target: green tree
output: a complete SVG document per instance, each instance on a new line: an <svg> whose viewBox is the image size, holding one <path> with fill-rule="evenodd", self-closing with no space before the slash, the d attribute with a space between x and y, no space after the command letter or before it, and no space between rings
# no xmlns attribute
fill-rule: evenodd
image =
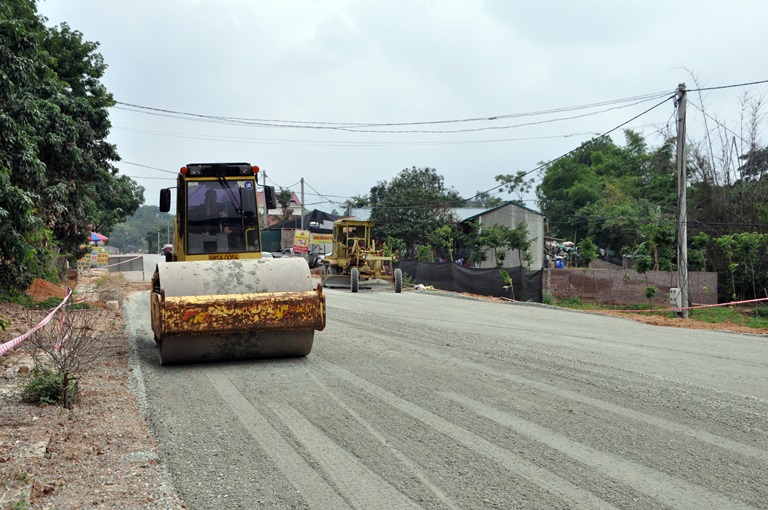
<svg viewBox="0 0 768 510"><path fill-rule="evenodd" d="M430 234L450 221L449 209L461 203L462 199L454 189L445 186L443 177L431 168L419 168L413 167L402 171L389 182L380 182L371 188L370 195L372 209L371 220L375 222L374 234L376 238L382 239L388 236L399 238L405 242L410 253L415 253L415 246L428 244Z"/></svg>
<svg viewBox="0 0 768 510"><path fill-rule="evenodd" d="M523 171L519 171L515 174L497 175L494 179L501 184L500 190L517 196L517 198L511 201L520 205L524 205L524 196L531 191L534 182L534 178L526 178L528 173Z"/></svg>
<svg viewBox="0 0 768 510"><path fill-rule="evenodd" d="M168 213L161 213L158 206L143 205L139 207L135 213L130 218L114 227L110 236L110 245L117 247L126 252L130 251L149 250L147 238L153 239L153 243L157 243L157 233L160 232L161 247L166 241L173 242L174 228L174 216Z"/></svg>
<svg viewBox="0 0 768 510"><path fill-rule="evenodd" d="M578 245L579 263L584 267L588 267L591 261L597 259L598 255L597 247L594 243L591 238L587 237L581 240Z"/></svg>
<svg viewBox="0 0 768 510"><path fill-rule="evenodd" d="M33 0L9 0L0 4L0 187L0 216L4 227L0 237L0 289L25 288L34 276L49 277L53 254L60 252L75 260L80 253L80 246L88 242L88 234L100 219L105 234L122 217L130 215L143 200L142 189L118 177L112 162L118 160L117 149L106 141L110 126L107 109L115 103L100 81L106 67L101 56L96 51L98 44L84 41L81 33L71 30L65 23L56 28L46 28ZM114 188L123 192L117 200L100 199L100 194ZM112 209L109 214L96 214L105 209Z"/></svg>
<svg viewBox="0 0 768 510"><path fill-rule="evenodd" d="M434 231L429 237L431 244L445 250L449 253L449 258L451 262L453 262L454 234L454 230L451 225L445 224Z"/></svg>
<svg viewBox="0 0 768 510"><path fill-rule="evenodd" d="M475 196L465 201L461 206L463 207L482 208L489 209L500 206L505 203L504 200L499 197L491 195L489 192L483 191L478 191Z"/></svg>
<svg viewBox="0 0 768 510"><path fill-rule="evenodd" d="M362 208L370 207L370 199L368 195L355 195L348 199L344 203L344 208L347 215L349 215L351 209Z"/></svg>
<svg viewBox="0 0 768 510"><path fill-rule="evenodd" d="M611 247L631 246L638 243L643 225L658 220L662 211L673 212L676 198L674 154L671 140L654 150L649 150L641 136L631 131L625 131L625 145L621 148L607 138L599 138L584 144L570 154L546 166L542 180L536 191L540 209L550 220L554 237L575 238L576 242L585 237L591 237L596 244Z"/></svg>
<svg viewBox="0 0 768 510"><path fill-rule="evenodd" d="M282 222L288 221L292 215L292 210L290 210L290 206L292 197L292 193L290 189L286 189L281 187L279 191L276 195L277 201L283 211Z"/></svg>

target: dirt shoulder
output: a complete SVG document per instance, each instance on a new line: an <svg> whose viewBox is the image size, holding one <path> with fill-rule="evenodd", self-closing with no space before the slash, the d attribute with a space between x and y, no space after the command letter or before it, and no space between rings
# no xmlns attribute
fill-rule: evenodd
<svg viewBox="0 0 768 510"><path fill-rule="evenodd" d="M19 384L29 379L33 360L25 348L19 348L0 358L0 477L4 482L0 489L0 509L20 508L86 508L171 509L185 507L164 482L158 460L156 443L140 411L135 394L130 388L129 347L123 331L123 321L120 309L111 310L106 307L106 301L121 301L128 292L149 289L149 283L129 283L119 276L106 277L105 272L93 270L79 279L75 296L93 305L92 320L103 343L104 350L99 360L92 364L81 378L82 400L73 410L65 410L58 406L40 406L22 403L17 396ZM9 303L0 303L0 316L12 319L12 326L0 338L4 342L28 330L30 322L36 324L43 315Z"/></svg>
<svg viewBox="0 0 768 510"><path fill-rule="evenodd" d="M76 283L76 295L93 305L94 323L98 325L104 344L103 356L84 374L81 381L82 401L74 410L68 411L56 406L39 406L21 403L16 395L17 386L29 378L32 362L29 353L21 348L0 357L0 476L5 482L0 488L0 506L3 510L16 508L86 508L168 509L186 508L165 482L157 454L157 445L139 408L136 396L131 388L130 348L124 333L121 308L109 309L106 303L111 300L120 303L129 292L149 290L149 282L128 282L120 274L108 276L105 271L92 270L81 276ZM768 330L756 330L733 324L711 324L689 319L684 320L615 312L599 312L659 326L678 327L768 335ZM12 319L9 330L0 333L0 344L23 333L43 317L44 311L32 314L22 306L0 302L0 316ZM498 301L499 298L467 297ZM17 506L24 501L28 506Z"/></svg>

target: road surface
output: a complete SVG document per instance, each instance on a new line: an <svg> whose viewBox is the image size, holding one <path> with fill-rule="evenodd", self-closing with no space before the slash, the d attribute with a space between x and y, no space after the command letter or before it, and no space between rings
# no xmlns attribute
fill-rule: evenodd
<svg viewBox="0 0 768 510"><path fill-rule="evenodd" d="M125 320L134 346L139 395L160 445L161 457L176 491L191 509L307 508L312 509L480 508L715 509L768 508L768 341L763 337L650 326L627 320L533 305L493 303L429 293L361 292L327 290L327 329L316 334L314 351L306 358L161 368L148 323L149 309L147 293L135 293L125 305Z"/></svg>

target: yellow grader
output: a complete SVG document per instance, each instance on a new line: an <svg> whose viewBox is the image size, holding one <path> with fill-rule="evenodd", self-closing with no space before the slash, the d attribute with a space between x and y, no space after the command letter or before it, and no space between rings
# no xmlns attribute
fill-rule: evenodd
<svg viewBox="0 0 768 510"><path fill-rule="evenodd" d="M256 193L258 168L247 163L205 163L182 166L177 179L173 252L157 266L152 278L151 300L151 322L162 365L207 361L305 356L311 352L315 331L325 328L325 298L320 284L313 290L309 267L303 258L262 258L261 235ZM170 211L171 191L169 187L160 191L160 211ZM265 210L276 207L274 188L264 185Z"/></svg>
<svg viewBox="0 0 768 510"><path fill-rule="evenodd" d="M375 223L368 221L360 221L348 219L341 219L334 222L333 229L333 249L331 254L325 256L323 263L322 286L327 287L339 286L351 288L351 291L356 293L361 287L369 287L381 280L392 282L396 293L401 293L403 280L401 268L393 268L393 257L384 255L381 249L377 249L371 235L371 230Z"/></svg>

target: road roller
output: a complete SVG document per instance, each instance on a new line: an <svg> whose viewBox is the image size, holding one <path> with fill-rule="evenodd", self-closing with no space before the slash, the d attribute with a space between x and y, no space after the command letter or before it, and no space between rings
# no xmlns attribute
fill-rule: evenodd
<svg viewBox="0 0 768 510"><path fill-rule="evenodd" d="M307 356L311 351L315 332L325 328L325 300L321 284L313 288L309 266L303 258L286 257L277 259L262 257L261 228L257 197L257 179L259 168L248 163L193 163L181 168L177 178L173 250L156 267L151 284L151 324L162 365L216 361ZM264 185L264 212L277 206L274 187ZM172 198L171 187L160 192L160 212L170 212Z"/></svg>

